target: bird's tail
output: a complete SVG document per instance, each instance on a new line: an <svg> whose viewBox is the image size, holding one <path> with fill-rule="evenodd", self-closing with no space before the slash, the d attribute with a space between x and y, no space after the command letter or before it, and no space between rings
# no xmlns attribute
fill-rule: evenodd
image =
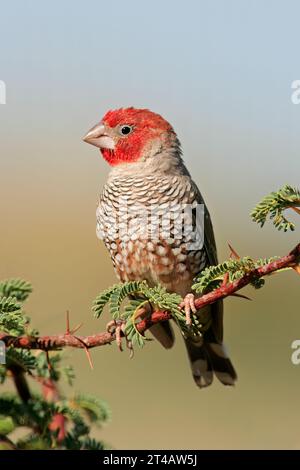
<svg viewBox="0 0 300 470"><path fill-rule="evenodd" d="M168 349L172 347L174 343L174 334L170 321L165 321L152 326L150 330L153 336L160 342L162 346Z"/></svg>
<svg viewBox="0 0 300 470"><path fill-rule="evenodd" d="M208 342L201 338L198 341L188 337L185 342L191 366L193 376L196 384L201 388L209 386L213 380L214 373L223 385L233 385L238 377L222 343L212 342Z"/></svg>

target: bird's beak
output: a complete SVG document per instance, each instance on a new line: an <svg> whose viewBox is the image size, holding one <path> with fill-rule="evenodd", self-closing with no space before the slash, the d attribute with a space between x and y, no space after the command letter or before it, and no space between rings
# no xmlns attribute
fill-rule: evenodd
<svg viewBox="0 0 300 470"><path fill-rule="evenodd" d="M114 150L115 146L114 140L106 133L105 125L103 123L99 123L89 130L87 134L83 137L83 141L84 141L101 149L107 149Z"/></svg>

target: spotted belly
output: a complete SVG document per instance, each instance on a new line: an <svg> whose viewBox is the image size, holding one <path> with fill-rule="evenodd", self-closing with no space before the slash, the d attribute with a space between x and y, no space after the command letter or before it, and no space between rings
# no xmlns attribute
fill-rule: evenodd
<svg viewBox="0 0 300 470"><path fill-rule="evenodd" d="M171 244L164 240L157 241L133 240L126 242L106 239L104 242L111 256L116 274L121 281L124 282L135 280L146 280L150 285L161 284L169 291L184 295L189 292L193 280L196 274L204 268L206 264L206 257L204 251L187 251L185 246L175 239Z"/></svg>
<svg viewBox="0 0 300 470"><path fill-rule="evenodd" d="M140 177L131 180L127 178L121 181L114 179L105 185L97 209L97 237L103 240L111 256L117 276L123 282L134 280L145 280L151 285L160 284L166 287L169 291L184 295L189 292L193 279L208 263L206 251L201 243L203 239L203 231L200 224L198 229L194 229L195 215L193 211L201 201L193 187L190 179L161 177L161 181L148 181ZM190 211L183 210L188 204Z"/></svg>

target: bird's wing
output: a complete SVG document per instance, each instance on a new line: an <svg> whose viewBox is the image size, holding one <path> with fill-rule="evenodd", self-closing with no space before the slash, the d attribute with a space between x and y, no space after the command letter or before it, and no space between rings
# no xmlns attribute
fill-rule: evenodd
<svg viewBox="0 0 300 470"><path fill-rule="evenodd" d="M208 262L207 266L212 265L218 264L218 261L216 245L213 228L210 215L203 198L196 184L192 181L192 188L196 195L196 199L198 204L204 204L204 244L203 246L207 256ZM212 326L213 332L218 342L222 342L223 338L223 302L219 301L211 305L212 322Z"/></svg>

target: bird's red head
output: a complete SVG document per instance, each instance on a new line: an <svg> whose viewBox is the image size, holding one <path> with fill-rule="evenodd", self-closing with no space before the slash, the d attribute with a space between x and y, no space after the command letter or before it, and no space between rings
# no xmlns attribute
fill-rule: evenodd
<svg viewBox="0 0 300 470"><path fill-rule="evenodd" d="M102 154L109 164L114 166L123 163L128 163L135 162L144 158L150 153L154 146L162 147L173 141L176 136L174 131L170 124L159 115L146 109L136 109L132 107L108 111L100 122L90 130L84 138L84 141L100 148Z"/></svg>

